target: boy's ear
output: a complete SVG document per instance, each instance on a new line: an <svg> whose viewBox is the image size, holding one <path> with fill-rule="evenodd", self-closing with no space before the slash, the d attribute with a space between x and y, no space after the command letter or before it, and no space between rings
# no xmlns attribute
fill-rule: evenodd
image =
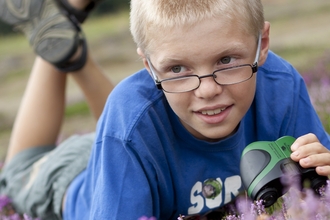
<svg viewBox="0 0 330 220"><path fill-rule="evenodd" d="M141 58L145 67L148 71L150 74L150 70L149 63L148 63L145 55L141 48L137 48L137 53Z"/></svg>
<svg viewBox="0 0 330 220"><path fill-rule="evenodd" d="M261 48L259 60L259 66L263 65L265 62L267 58L268 54L269 47L270 41L270 23L266 21L264 25L263 31L262 31Z"/></svg>

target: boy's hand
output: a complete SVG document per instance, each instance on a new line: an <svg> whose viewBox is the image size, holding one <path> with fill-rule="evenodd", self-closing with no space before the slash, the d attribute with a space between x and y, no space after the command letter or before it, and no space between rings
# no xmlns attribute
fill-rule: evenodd
<svg viewBox="0 0 330 220"><path fill-rule="evenodd" d="M308 134L300 137L296 139L296 141L292 144L291 149L292 153L291 155L291 159L299 163L303 168L316 167L316 171L319 175L326 176L330 176L330 151L325 147L321 144L317 137L313 134Z"/></svg>

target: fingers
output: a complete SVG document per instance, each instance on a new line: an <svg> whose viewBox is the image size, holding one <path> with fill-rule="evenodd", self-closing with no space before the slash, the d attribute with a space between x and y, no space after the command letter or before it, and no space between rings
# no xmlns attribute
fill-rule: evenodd
<svg viewBox="0 0 330 220"><path fill-rule="evenodd" d="M318 139L314 134L307 134L296 139L293 145L292 143L291 150L292 150L291 159L299 163L303 168L316 167L316 171L319 175L323 175L325 176L330 175L330 151L321 144Z"/></svg>
<svg viewBox="0 0 330 220"><path fill-rule="evenodd" d="M316 163L318 163L317 165L320 165L326 161L324 157L328 156L325 154L329 154L328 150L321 144L318 141L314 143L302 145L296 150L291 154L291 159L298 162L299 161L303 167L311 165L311 164L316 165Z"/></svg>
<svg viewBox="0 0 330 220"><path fill-rule="evenodd" d="M303 165L307 166L311 164L315 164L320 158L318 154L327 153L328 151L319 141L317 137L313 134L307 134L296 139L296 141L292 144L291 149L292 151L291 158L295 161L303 163L300 165L304 166Z"/></svg>
<svg viewBox="0 0 330 220"><path fill-rule="evenodd" d="M300 147L307 144L312 143L319 142L319 141L315 134L310 133L305 135L304 135L296 139L296 141L292 144L291 149L293 151L297 150Z"/></svg>
<svg viewBox="0 0 330 220"><path fill-rule="evenodd" d="M320 166L316 167L316 172L320 175L324 176L328 176L329 179L330 177L330 167L329 165L327 166Z"/></svg>
<svg viewBox="0 0 330 220"><path fill-rule="evenodd" d="M326 166L324 165L329 164L330 156L330 154L328 153L324 153L320 154L315 154L309 155L298 160L300 165L304 168L313 167L322 166Z"/></svg>

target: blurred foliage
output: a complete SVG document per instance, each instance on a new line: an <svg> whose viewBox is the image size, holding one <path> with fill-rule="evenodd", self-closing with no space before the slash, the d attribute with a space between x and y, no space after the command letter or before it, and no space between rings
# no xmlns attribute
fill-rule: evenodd
<svg viewBox="0 0 330 220"><path fill-rule="evenodd" d="M90 111L88 106L86 102L82 101L80 102L69 105L68 106L65 111L65 115L66 117L70 117L76 115L85 115L90 114Z"/></svg>
<svg viewBox="0 0 330 220"><path fill-rule="evenodd" d="M130 0L103 0L95 9L93 13L93 15L98 15L110 13L117 12L123 9L129 9L129 6Z"/></svg>
<svg viewBox="0 0 330 220"><path fill-rule="evenodd" d="M6 35L15 33L15 31L13 31L12 27L8 25L2 21L0 19L0 35Z"/></svg>
<svg viewBox="0 0 330 220"><path fill-rule="evenodd" d="M330 50L327 50L321 58L319 58L317 63L311 68L307 71L301 73L303 77L308 88L309 93L312 103L320 118L326 131L330 134L330 98L329 100L330 94Z"/></svg>
<svg viewBox="0 0 330 220"><path fill-rule="evenodd" d="M97 5L91 16L97 16L105 14L117 12L124 9L128 9L129 7L129 0L103 0L102 2ZM0 36L8 35L17 33L17 32L13 30L11 26L7 25L7 24L0 20Z"/></svg>

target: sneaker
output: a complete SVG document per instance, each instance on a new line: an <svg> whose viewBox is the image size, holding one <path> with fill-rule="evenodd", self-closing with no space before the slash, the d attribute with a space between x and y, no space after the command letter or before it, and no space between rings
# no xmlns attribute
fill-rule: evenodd
<svg viewBox="0 0 330 220"><path fill-rule="evenodd" d="M82 67L86 58L86 48L86 43L79 25L68 18L61 10L55 1L56 0L0 0L0 19L11 25L16 29L22 31L27 37L31 45L36 53L45 60L51 63L63 71L73 71ZM83 45L84 49L81 58L78 63L68 64L68 60L74 55L80 45Z"/></svg>

